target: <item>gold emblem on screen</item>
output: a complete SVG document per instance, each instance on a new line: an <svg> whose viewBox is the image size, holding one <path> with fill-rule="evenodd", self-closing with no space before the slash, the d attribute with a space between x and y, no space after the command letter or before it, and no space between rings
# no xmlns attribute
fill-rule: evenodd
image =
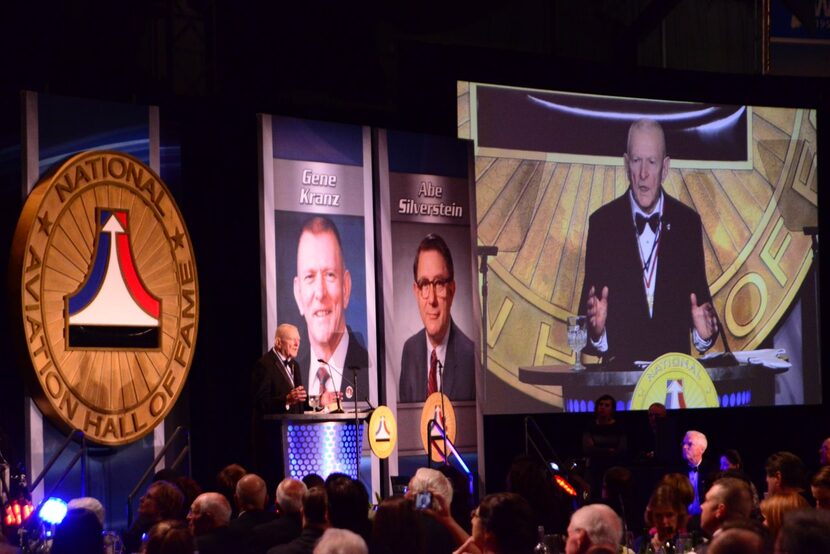
<svg viewBox="0 0 830 554"><path fill-rule="evenodd" d="M545 154L477 148L475 160L479 244L498 245L500 254L489 261L488 369L498 380L556 408L564 406L560 387L527 385L518 380L518 367L574 363L574 354L567 344L566 316L577 312L584 274L584 259L588 217L598 208L624 193L628 186L622 162L622 143L619 159L580 162L549 160ZM815 110L752 107L749 111L749 169L691 163L679 168L674 160L663 186L669 194L697 210L703 222L706 276L732 350L753 350L771 334L788 310L809 271L813 258L810 239L801 232L804 225L817 225L817 151ZM476 84L458 83L458 137L476 140Z"/></svg>
<svg viewBox="0 0 830 554"><path fill-rule="evenodd" d="M96 151L74 155L45 176L30 193L16 228L10 272L15 289L18 342L25 346L29 367L24 370L38 407L61 427L82 430L90 440L113 446L130 443L149 433L170 411L184 386L194 352L198 322L198 286L192 246L182 217L167 187L151 169L130 155L109 151Z"/></svg>
<svg viewBox="0 0 830 554"><path fill-rule="evenodd" d="M668 353L654 360L644 371L639 379L632 395L631 410L646 410L652 404L656 402L663 404L669 409L719 407L718 396L713 382L703 366L693 357L680 353Z"/></svg>

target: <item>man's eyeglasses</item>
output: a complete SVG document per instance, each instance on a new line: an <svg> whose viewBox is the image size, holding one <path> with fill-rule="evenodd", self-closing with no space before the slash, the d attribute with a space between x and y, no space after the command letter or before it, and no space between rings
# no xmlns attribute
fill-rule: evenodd
<svg viewBox="0 0 830 554"><path fill-rule="evenodd" d="M415 283L419 290L421 298L425 299L429 298L430 293L430 289L434 287L434 291L437 297L443 298L447 296L448 286L452 281L450 279L438 278L431 281L424 279Z"/></svg>

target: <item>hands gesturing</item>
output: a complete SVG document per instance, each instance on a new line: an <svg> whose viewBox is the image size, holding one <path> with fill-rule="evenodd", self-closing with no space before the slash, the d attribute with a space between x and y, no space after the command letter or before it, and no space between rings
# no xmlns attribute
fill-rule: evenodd
<svg viewBox="0 0 830 554"><path fill-rule="evenodd" d="M699 305L697 303L696 293L691 293L690 297L691 307L691 313L693 324L700 338L707 341L713 337L718 331L718 324L715 310L710 301Z"/></svg>
<svg viewBox="0 0 830 554"><path fill-rule="evenodd" d="M595 286L591 286L588 294L587 307L588 329L590 337L595 341L601 337L605 330L605 326L607 318L609 290L607 286L603 287L600 296L596 294Z"/></svg>

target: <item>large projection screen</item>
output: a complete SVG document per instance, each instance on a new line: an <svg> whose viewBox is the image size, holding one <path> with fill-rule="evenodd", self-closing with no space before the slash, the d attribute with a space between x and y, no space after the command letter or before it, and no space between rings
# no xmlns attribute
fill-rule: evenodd
<svg viewBox="0 0 830 554"><path fill-rule="evenodd" d="M802 303L816 301L807 277L814 271L812 241L803 228L817 226L817 124L815 109L732 105L603 96L458 82L458 137L474 140L479 245L496 245L500 253L489 260L486 394L484 413L514 413L566 409L561 387L521 382L519 368L574 363L575 356L567 343L566 317L579 311L583 283L589 218L598 208L627 193L629 185L623 159L629 125L642 117L657 120L663 127L671 163L662 190L701 216L706 278L724 333L733 352L775 348L790 366L775 376L775 396L765 404L788 405L822 401L808 384L819 382L818 321L803 324ZM720 337L709 352L725 350Z"/></svg>

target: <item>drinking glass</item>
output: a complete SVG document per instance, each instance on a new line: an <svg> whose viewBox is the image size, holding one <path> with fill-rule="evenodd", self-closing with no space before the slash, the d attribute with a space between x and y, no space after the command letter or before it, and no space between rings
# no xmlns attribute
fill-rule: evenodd
<svg viewBox="0 0 830 554"><path fill-rule="evenodd" d="M586 316L568 316L568 344L575 354L575 362L571 369L574 371L582 371L587 368L581 362L580 357L580 353L587 343L587 320Z"/></svg>
<svg viewBox="0 0 830 554"><path fill-rule="evenodd" d="M315 395L310 395L308 399L309 403L309 405L312 409L312 410L316 412L318 410L319 406L319 396Z"/></svg>

